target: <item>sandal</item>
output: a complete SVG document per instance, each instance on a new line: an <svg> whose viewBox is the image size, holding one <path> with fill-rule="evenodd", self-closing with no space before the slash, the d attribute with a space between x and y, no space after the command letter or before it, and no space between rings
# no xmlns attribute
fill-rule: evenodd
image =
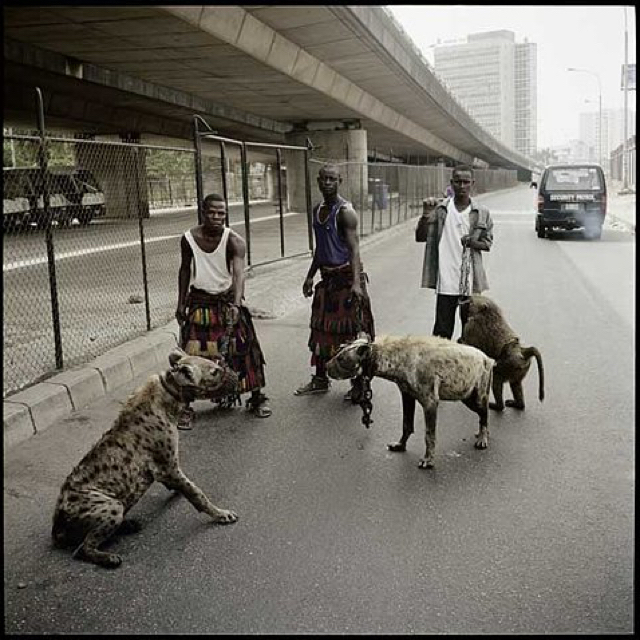
<svg viewBox="0 0 640 640"><path fill-rule="evenodd" d="M260 394L256 397L251 397L246 403L246 410L251 413L260 418L266 418L272 415L272 411L270 407L265 404L268 398L265 394Z"/></svg>
<svg viewBox="0 0 640 640"><path fill-rule="evenodd" d="M188 431L193 429L193 421L195 417L195 412L192 408L186 407L182 412L178 419L177 427L179 430Z"/></svg>
<svg viewBox="0 0 640 640"><path fill-rule="evenodd" d="M310 382L298 388L294 393L294 395L299 396L315 394L328 392L330 386L330 382L328 378L315 375L313 375Z"/></svg>

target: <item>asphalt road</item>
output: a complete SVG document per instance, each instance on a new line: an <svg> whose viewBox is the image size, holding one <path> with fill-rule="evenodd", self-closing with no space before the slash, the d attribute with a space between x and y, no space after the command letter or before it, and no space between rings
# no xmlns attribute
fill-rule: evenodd
<svg viewBox="0 0 640 640"><path fill-rule="evenodd" d="M386 451L401 433L401 397L391 382L373 380L373 425L368 430L360 423L361 411L340 400L349 383L336 381L328 395L298 398L291 392L308 377L308 302L298 301L282 318L255 321L267 359L267 391L275 414L268 420L253 419L239 409L221 413L200 402L195 430L180 434L183 470L218 506L235 509L240 518L234 526L217 526L159 485L152 488L130 514L145 526L139 534L117 539L112 548L125 556L121 569L110 571L71 559L68 552L51 549L49 541L51 518L58 488L71 468L114 419L125 393L109 397L5 453L5 633L204 633L471 634L632 633L633 625L634 405L634 237L623 230L605 229L601 241L587 242L574 233L542 240L533 233L532 192L522 188L483 197L494 213L496 244L486 259L491 295L502 307L524 343L537 346L544 357L546 384L545 403L538 402L535 365L525 381L526 412L490 413L490 447L483 452L473 449L476 416L459 403L442 403L439 410L435 470L418 469L425 429L420 415L405 454ZM363 249L378 334L431 333L435 295L419 287L423 247L414 243L411 226Z"/></svg>

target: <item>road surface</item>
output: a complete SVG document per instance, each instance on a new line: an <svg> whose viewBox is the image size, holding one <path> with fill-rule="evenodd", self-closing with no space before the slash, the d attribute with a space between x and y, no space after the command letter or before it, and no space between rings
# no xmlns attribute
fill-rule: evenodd
<svg viewBox="0 0 640 640"><path fill-rule="evenodd" d="M495 214L495 245L486 259L491 295L502 307L524 344L539 347L545 363L546 400L538 402L535 365L525 380L526 411L490 412L490 447L483 452L473 448L477 417L460 403L441 403L438 419L435 470L419 470L425 426L420 415L405 454L388 452L385 445L398 439L401 429L401 397L391 382L373 380L373 425L368 430L360 423L361 411L341 401L349 383L336 381L327 396L293 397L293 390L309 377L308 302L300 298L281 318L255 321L267 360L267 390L274 413L267 421L252 418L239 409L221 413L200 402L194 431L180 433L183 470L219 505L237 511L238 523L223 527L208 524L206 517L159 485L152 488L131 513L145 526L139 534L118 539L111 547L125 557L121 569L110 571L71 559L69 552L51 549L49 535L55 498L65 475L113 420L126 392L113 395L5 453L5 631L9 633L195 633L476 634L629 633L633 632L634 486L634 235L606 228L600 241L584 241L576 233L539 240L534 231L530 191L518 188L482 198ZM423 247L414 243L412 224L363 249L378 334L431 333L435 295L419 287ZM300 288L308 262L300 261Z"/></svg>

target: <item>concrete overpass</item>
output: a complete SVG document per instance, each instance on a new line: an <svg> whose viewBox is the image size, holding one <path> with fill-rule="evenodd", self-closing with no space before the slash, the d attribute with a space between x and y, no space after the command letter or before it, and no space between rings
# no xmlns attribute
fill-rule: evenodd
<svg viewBox="0 0 640 640"><path fill-rule="evenodd" d="M49 126L70 127L89 133L148 133L180 138L190 138L192 114L201 114L221 135L258 141L299 144L308 136L331 155L360 161L373 151L435 163L436 159L470 163L478 160L494 167L529 170L533 162L505 146L478 125L443 86L407 36L384 8L371 6L202 6L4 7L4 125L34 127L34 85L42 87Z"/></svg>

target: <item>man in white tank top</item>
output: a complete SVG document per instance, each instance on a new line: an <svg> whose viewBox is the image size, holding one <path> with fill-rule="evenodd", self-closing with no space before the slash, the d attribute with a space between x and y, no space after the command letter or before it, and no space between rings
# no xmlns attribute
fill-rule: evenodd
<svg viewBox="0 0 640 640"><path fill-rule="evenodd" d="M250 391L251 395L246 408L257 417L268 417L272 413L261 390L265 386L264 359L249 310L243 305L245 269L245 242L239 234L225 226L226 208L224 198L217 194L210 194L204 199L202 224L195 226L183 235L181 241L181 262L178 281L178 300L176 318L181 326L180 346L189 354L212 358L223 356L239 377L238 395ZM182 429L190 429L194 410L188 409L178 425Z"/></svg>

